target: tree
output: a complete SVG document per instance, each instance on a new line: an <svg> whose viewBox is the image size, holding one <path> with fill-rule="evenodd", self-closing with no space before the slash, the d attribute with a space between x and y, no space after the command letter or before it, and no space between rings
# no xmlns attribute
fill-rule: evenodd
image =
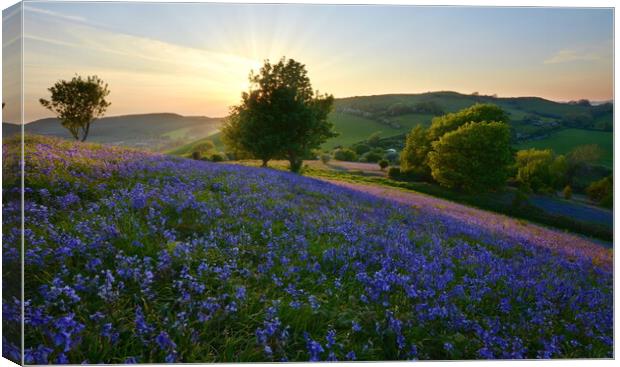
<svg viewBox="0 0 620 367"><path fill-rule="evenodd" d="M383 159L378 162L379 166L382 171L389 166L389 162L385 159Z"/></svg>
<svg viewBox="0 0 620 367"><path fill-rule="evenodd" d="M429 138L428 131L418 124L407 136L405 146L400 155L400 163L402 171L410 171L415 170L421 172L426 172L430 174L427 157L431 149L431 141Z"/></svg>
<svg viewBox="0 0 620 367"><path fill-rule="evenodd" d="M568 153L566 157L567 163L567 176L569 181L573 182L575 177L581 172L588 167L592 165L599 160L602 154L602 150L598 144L589 144L576 147Z"/></svg>
<svg viewBox="0 0 620 367"><path fill-rule="evenodd" d="M433 119L429 131L429 136L431 141L435 141L442 137L446 133L455 130L467 123L472 122L490 122L492 121L508 123L508 115L498 106L491 104L477 104L459 111L455 113L450 113Z"/></svg>
<svg viewBox="0 0 620 367"><path fill-rule="evenodd" d="M376 147L378 144L381 138L380 136L381 132L378 131L373 133L366 139L366 143L371 147Z"/></svg>
<svg viewBox="0 0 620 367"><path fill-rule="evenodd" d="M231 108L231 113L222 130L224 143L234 152L244 152L262 160L264 166L273 158L283 158L289 161L291 171L298 173L302 166L302 160L329 138L336 136L333 130L333 125L327 118L333 106L333 96L320 94L313 90L304 65L292 59L282 58L277 64L271 64L267 59L258 74L250 73L250 91L242 93L242 100L240 104Z"/></svg>
<svg viewBox="0 0 620 367"><path fill-rule="evenodd" d="M372 163L376 163L383 159L383 151L380 149L373 149L362 156L360 160L361 161Z"/></svg>
<svg viewBox="0 0 620 367"><path fill-rule="evenodd" d="M510 133L508 124L494 121L495 122L473 122L467 123L456 130L447 133L438 140L432 143L433 150L428 155L431 171L433 178L443 186L455 189L461 189L467 191L480 191L499 188L504 185L508 176L508 168L513 159L510 148Z"/></svg>
<svg viewBox="0 0 620 367"><path fill-rule="evenodd" d="M544 150L531 149L521 150L516 153L516 165L517 171L516 178L519 183L537 192L548 192L559 188L563 185L566 172L566 161L563 155L555 156L552 150L548 149Z"/></svg>
<svg viewBox="0 0 620 367"><path fill-rule="evenodd" d="M357 155L353 150L346 148L341 148L334 151L334 159L342 161L357 161Z"/></svg>
<svg viewBox="0 0 620 367"><path fill-rule="evenodd" d="M96 119L104 115L106 109L112 104L105 99L109 94L108 85L96 76L87 76L85 80L80 76L75 76L69 81L61 80L48 89L51 94L50 100L42 99L39 100L43 106L56 114L63 127L67 128L73 137L77 140L85 141L88 135L91 123Z"/></svg>
<svg viewBox="0 0 620 367"><path fill-rule="evenodd" d="M573 194L572 189L570 185L566 185L563 190L563 195L565 199L569 200L571 199Z"/></svg>
<svg viewBox="0 0 620 367"><path fill-rule="evenodd" d="M320 155L320 159L323 164L328 164L331 159L331 155L328 153L324 153Z"/></svg>
<svg viewBox="0 0 620 367"><path fill-rule="evenodd" d="M613 178L611 175L601 179L593 182L587 187L586 192L588 196L591 200L597 202L600 206L611 208L613 205Z"/></svg>

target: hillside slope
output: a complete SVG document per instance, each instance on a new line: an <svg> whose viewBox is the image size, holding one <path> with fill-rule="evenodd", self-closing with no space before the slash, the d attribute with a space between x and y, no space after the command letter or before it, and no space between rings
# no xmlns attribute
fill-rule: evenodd
<svg viewBox="0 0 620 367"><path fill-rule="evenodd" d="M334 129L339 135L323 143L323 149L330 150L338 146L347 146L364 140L374 133L379 133L382 138L398 137L391 148L400 149L404 143L404 135L417 125L429 126L435 114L454 112L477 103L490 103L498 105L509 114L515 145L534 145L553 149L557 148L555 136L567 128L577 129L583 137L577 141L571 141L569 145L571 149L579 144L601 144L605 150L605 154L600 163L608 166L612 159L611 152L604 147L611 146L613 139L613 104L609 103L594 106L587 106L578 104L560 103L536 97L500 98L491 96L467 95L454 92L431 92L418 94L393 94L340 98L335 100L335 111L330 114L329 118L334 124ZM193 147L188 145L172 152L177 155L188 155ZM215 134L209 139L220 142L219 134ZM433 113L428 112L429 105L438 109ZM560 153L565 152L562 146Z"/></svg>
<svg viewBox="0 0 620 367"><path fill-rule="evenodd" d="M25 313L26 363L83 363L346 360L605 357L613 356L613 278L610 272L581 254L563 255L527 241L515 241L476 225L308 178L274 170L202 162L125 149L32 136L26 137L26 200ZM19 200L4 203L3 275L13 274L21 262L17 250L21 220ZM20 149L17 140L5 142L4 190L11 193L20 189L13 153ZM4 300L5 333L20 329L19 300ZM4 339L4 350L15 353L17 346Z"/></svg>
<svg viewBox="0 0 620 367"><path fill-rule="evenodd" d="M221 119L201 116L183 116L171 113L155 113L149 114L128 115L107 117L96 120L91 126L88 140L94 142L147 149L154 151L162 151L183 145L199 138L207 136L217 131L221 123ZM71 140L71 136L56 118L47 118L26 124L24 129L26 133L60 137ZM3 127L9 134L16 131L15 125L4 123Z"/></svg>

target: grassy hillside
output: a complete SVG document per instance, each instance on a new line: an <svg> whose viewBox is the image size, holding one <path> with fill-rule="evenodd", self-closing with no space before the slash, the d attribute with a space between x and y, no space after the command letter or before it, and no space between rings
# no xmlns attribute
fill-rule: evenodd
<svg viewBox="0 0 620 367"><path fill-rule="evenodd" d="M576 127L573 125L584 122L573 122L574 116L588 116L593 127L610 130L602 126L611 126L613 121L612 110L603 106L587 106L555 102L535 97L503 98L488 96L466 95L453 92L433 92L420 94L401 94L355 97L337 99L335 105L337 112L330 115L337 129L347 132L325 143L323 148L331 148L338 145L350 145L351 141L362 141L372 133L380 131L384 138L408 133L416 124L429 125L433 115L424 113L408 113L391 116L387 113L391 107L397 105L413 107L418 104L431 102L440 107L444 113L454 112L477 103L492 103L498 105L509 114L515 141L526 141L540 136L549 134L566 127ZM364 117L359 129L353 128L353 124L360 116ZM587 139L594 138L593 143L598 141L595 136L585 133L585 144L589 143ZM385 124L386 120L392 124ZM570 143L577 143L572 139Z"/></svg>
<svg viewBox="0 0 620 367"><path fill-rule="evenodd" d="M216 132L208 136L191 142L191 143L166 151L167 154L175 155L183 157L190 157L195 148L208 142L209 141L213 142L214 146L217 151L224 151L225 147L221 139L221 132Z"/></svg>
<svg viewBox="0 0 620 367"><path fill-rule="evenodd" d="M540 244L515 239L512 226L504 229L506 234L488 232L471 217L447 217L440 211L426 211L301 176L273 170L203 162L114 147L77 143L28 135L25 146L28 199L26 203L25 310L25 360L27 364L79 363L280 361L529 358L609 358L613 356L613 273L595 264L588 252L563 255ZM3 205L3 278L20 272L21 201L8 199ZM19 162L11 158L20 147L16 138L5 143L3 189L10 193L20 189L20 175L13 175ZM3 299L4 333L21 329L20 301ZM5 338L3 348L9 356L18 353L18 346Z"/></svg>
<svg viewBox="0 0 620 367"><path fill-rule="evenodd" d="M169 113L150 114L130 115L107 117L97 120L92 124L88 140L94 142L146 149L154 151L162 151L184 145L194 140L210 135L218 130L222 119L199 116L185 116ZM56 118L48 118L25 124L25 133L61 137L67 139L73 139L67 131ZM9 133L16 132L15 125L3 124L3 128Z"/></svg>
<svg viewBox="0 0 620 367"><path fill-rule="evenodd" d="M554 150L557 154L566 154L578 145L591 144L597 144L602 148L603 154L599 162L602 165L609 168L613 168L613 132L596 131L580 129L564 129L553 133L543 139L526 142L515 146L519 149L525 149L532 148L545 149L549 148Z"/></svg>
<svg viewBox="0 0 620 367"><path fill-rule="evenodd" d="M555 102L533 97L513 98L497 98L489 96L466 95L453 92L433 92L420 94L399 94L344 98L335 100L335 111L329 116L340 136L329 140L323 145L323 149L329 150L337 146L348 146L361 141L377 131L384 138L404 135L419 123L427 127L435 115L428 113L405 113L392 116L385 113L396 104L408 106L431 102L440 107L444 113L454 112L477 103L495 103L510 114L512 129L518 141L551 134L551 140L545 139L522 144L524 146L539 146L564 149L572 148L576 144L601 143L603 148L609 153L609 139L603 137L611 134L594 131L585 131L580 139L569 139L565 145L553 140L576 134L570 131L555 135L557 131L562 129L565 117L589 113L592 117L592 124L600 127L612 125L612 110L603 106L585 106ZM224 150L218 131L222 120L203 117L188 117L172 114L149 114L112 117L104 118L93 124L90 141L141 148L184 156L188 156L195 146L211 139L219 150ZM44 119L26 125L26 132L70 138L68 134L55 119ZM2 124L8 132L16 130L14 125ZM612 160L607 153L602 163L608 165ZM393 146L398 149L400 143Z"/></svg>

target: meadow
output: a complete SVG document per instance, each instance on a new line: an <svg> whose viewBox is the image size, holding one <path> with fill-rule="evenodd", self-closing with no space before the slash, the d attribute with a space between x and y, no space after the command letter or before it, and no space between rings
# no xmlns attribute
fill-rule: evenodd
<svg viewBox="0 0 620 367"><path fill-rule="evenodd" d="M558 154L565 154L569 152L576 146L586 144L597 144L602 150L602 154L598 163L609 168L613 168L613 132L598 131L579 129L564 129L553 133L542 139L530 141L517 145L517 149L527 149L531 148L542 149L551 149Z"/></svg>
<svg viewBox="0 0 620 367"><path fill-rule="evenodd" d="M467 218L448 217L303 176L275 170L190 160L135 150L26 135L25 216L25 362L29 364L76 363L189 362L537 358L613 358L613 280L611 268L595 262L588 253L562 254L512 233L508 236L490 232ZM20 201L7 199L3 204L4 278L19 266ZM20 190L16 158L18 139L3 142L5 199ZM4 299L5 329L19 328L19 299ZM18 346L3 338L3 349L15 357Z"/></svg>

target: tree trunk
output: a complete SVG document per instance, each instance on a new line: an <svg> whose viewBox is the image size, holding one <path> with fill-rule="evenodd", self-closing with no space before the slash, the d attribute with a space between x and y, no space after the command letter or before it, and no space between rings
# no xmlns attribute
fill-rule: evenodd
<svg viewBox="0 0 620 367"><path fill-rule="evenodd" d="M261 167L267 167L268 159L266 160L267 159L262 159L262 163Z"/></svg>
<svg viewBox="0 0 620 367"><path fill-rule="evenodd" d="M289 153L289 158L288 156L289 164L289 168L291 172L298 173L301 171L303 160L299 159L295 154Z"/></svg>
<svg viewBox="0 0 620 367"><path fill-rule="evenodd" d="M87 125L86 123L86 128L84 130L84 134L81 140L83 142L85 141L88 135L90 126L90 123L88 123Z"/></svg>

